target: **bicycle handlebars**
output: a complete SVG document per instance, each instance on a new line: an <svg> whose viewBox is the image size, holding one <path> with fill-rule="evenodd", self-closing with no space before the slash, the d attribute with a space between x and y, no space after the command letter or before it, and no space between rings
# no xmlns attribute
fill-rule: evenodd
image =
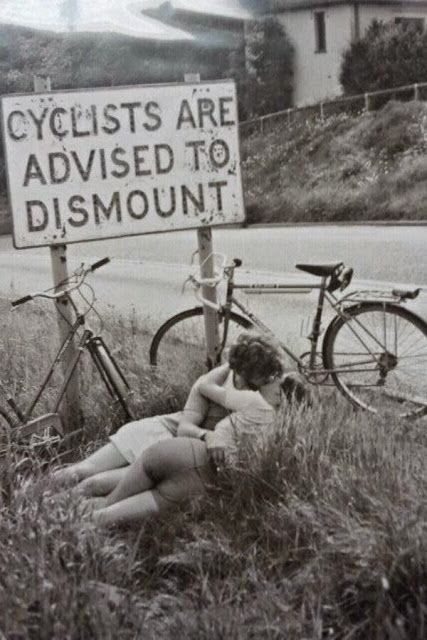
<svg viewBox="0 0 427 640"><path fill-rule="evenodd" d="M37 297L41 297L49 299L58 299L78 288L82 285L87 275L92 272L110 262L110 257L106 257L86 267L83 265L65 280L60 285L65 285L70 282L74 278L78 279L75 283L65 286L60 290L54 291L53 293L49 293L51 289L41 292L36 292L22 297L11 302L11 307L16 307L29 301Z"/></svg>

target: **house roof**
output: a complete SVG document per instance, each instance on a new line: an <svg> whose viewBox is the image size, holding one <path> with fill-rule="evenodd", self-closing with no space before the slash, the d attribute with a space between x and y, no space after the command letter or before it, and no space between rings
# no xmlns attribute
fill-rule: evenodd
<svg viewBox="0 0 427 640"><path fill-rule="evenodd" d="M161 18L165 16L170 17L177 13L203 14L208 16L221 17L228 19L243 20L251 20L260 5L264 10L266 3L262 0L215 0L215 3L210 0L136 0L129 5L134 9L138 9L144 14Z"/></svg>
<svg viewBox="0 0 427 640"><path fill-rule="evenodd" d="M268 7L265 13L283 13L287 11L291 11L304 8L313 8L347 4L352 5L356 4L363 5L393 5L401 7L407 6L412 8L415 6L423 6L427 5L427 0L267 0Z"/></svg>
<svg viewBox="0 0 427 640"><path fill-rule="evenodd" d="M78 33L82 32L97 33L110 32L140 39L169 40L194 40L193 36L185 31L181 30L134 12L128 4L120 0L2 0L0 7L0 24L14 25L46 31Z"/></svg>

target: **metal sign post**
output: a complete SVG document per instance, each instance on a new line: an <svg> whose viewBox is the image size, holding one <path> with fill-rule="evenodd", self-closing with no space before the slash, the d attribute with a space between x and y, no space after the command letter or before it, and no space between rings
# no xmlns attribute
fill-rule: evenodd
<svg viewBox="0 0 427 640"><path fill-rule="evenodd" d="M79 388L78 369L76 369L67 387L64 404L61 408L61 414L63 418L64 426L64 430L71 431L77 418L80 417ZM50 253L53 283L56 289L68 276L66 249L66 244L59 244L49 246ZM69 327L73 322L72 312L66 299L58 299L57 304L57 312L59 336L60 342L64 342L68 334ZM47 92L51 91L51 83L49 77L34 76L34 92ZM71 341L63 356L62 368L65 371L69 365L70 361L74 359L76 351L74 341Z"/></svg>

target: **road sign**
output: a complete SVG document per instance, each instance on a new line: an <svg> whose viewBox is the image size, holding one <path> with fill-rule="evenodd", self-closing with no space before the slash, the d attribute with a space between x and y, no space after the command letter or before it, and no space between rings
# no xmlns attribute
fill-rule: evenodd
<svg viewBox="0 0 427 640"><path fill-rule="evenodd" d="M236 223L244 221L244 211L239 152L236 89L232 80L204 83L142 86L5 96L2 100L2 122L6 153L9 197L12 212L15 248L62 244L108 238Z"/></svg>

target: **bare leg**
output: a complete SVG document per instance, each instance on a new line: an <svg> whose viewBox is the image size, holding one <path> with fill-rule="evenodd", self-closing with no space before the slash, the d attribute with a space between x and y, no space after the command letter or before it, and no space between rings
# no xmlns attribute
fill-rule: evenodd
<svg viewBox="0 0 427 640"><path fill-rule="evenodd" d="M80 482L72 489L73 493L87 497L105 496L113 491L113 490L129 469L129 465L126 466L101 472L85 479Z"/></svg>
<svg viewBox="0 0 427 640"><path fill-rule="evenodd" d="M106 497L106 505L108 506L124 500L129 497L147 491L153 487L153 482L144 469L144 464L143 462L144 456L139 456L126 470L126 471L110 494Z"/></svg>
<svg viewBox="0 0 427 640"><path fill-rule="evenodd" d="M79 482L89 477L102 472L126 466L128 465L127 460L121 455L116 447L112 443L108 443L96 451L83 461L78 462L56 471L52 475L53 479L58 482L65 483Z"/></svg>
<svg viewBox="0 0 427 640"><path fill-rule="evenodd" d="M138 494L134 495L109 506L102 506L95 502L103 499L94 499L93 506L95 510L92 515L93 520L99 524L109 526L118 524L133 523L140 522L148 517L159 513L161 507L158 500L155 499L152 491L148 490Z"/></svg>

